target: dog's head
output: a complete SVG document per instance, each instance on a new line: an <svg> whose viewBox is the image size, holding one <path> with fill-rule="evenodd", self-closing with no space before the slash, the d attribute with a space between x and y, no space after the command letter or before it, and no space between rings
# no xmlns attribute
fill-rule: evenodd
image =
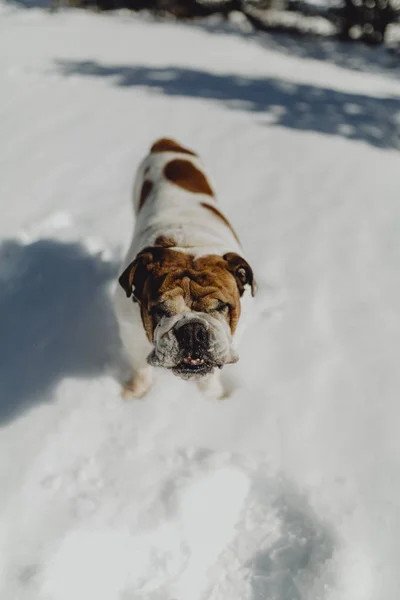
<svg viewBox="0 0 400 600"><path fill-rule="evenodd" d="M239 360L232 347L232 340L240 315L240 298L248 284L254 296L255 283L250 265L236 253L228 253L223 256L208 255L197 258L176 250L156 246L144 249L120 276L119 282L127 295L140 305L142 322L148 338L154 347L148 358L150 365L167 367L184 379L204 376L216 368Z"/></svg>

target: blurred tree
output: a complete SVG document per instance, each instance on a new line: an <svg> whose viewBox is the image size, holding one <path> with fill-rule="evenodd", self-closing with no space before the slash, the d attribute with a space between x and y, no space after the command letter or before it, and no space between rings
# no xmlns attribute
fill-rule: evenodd
<svg viewBox="0 0 400 600"><path fill-rule="evenodd" d="M269 8L273 7L278 10L286 10L301 14L307 17L322 17L334 22L338 30L338 34L341 39L352 39L352 29L358 27L361 31L360 39L372 44L380 43L384 41L386 29L390 23L400 20L400 10L393 4L399 0L342 0L343 4L339 7L331 5L332 0L326 0L322 3L311 0L65 0L70 4L82 6L93 6L103 10L110 10L120 8L126 8L137 11L145 9L160 15L172 15L177 18L188 19L207 16L215 13L227 15L234 11L241 12L255 29L267 31L272 27L268 19ZM287 31L287 25L281 24L280 31ZM295 33L297 28L290 26L290 32ZM50 0L55 3L63 0Z"/></svg>
<svg viewBox="0 0 400 600"><path fill-rule="evenodd" d="M345 0L344 7L335 11L338 17L339 34L342 39L349 39L351 29L356 26L361 27L361 38L368 43L375 44L383 42L386 30L388 26L395 18L395 12L388 0Z"/></svg>

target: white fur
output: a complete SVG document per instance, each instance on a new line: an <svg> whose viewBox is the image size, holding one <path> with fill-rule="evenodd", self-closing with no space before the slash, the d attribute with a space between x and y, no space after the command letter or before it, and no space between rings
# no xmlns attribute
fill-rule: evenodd
<svg viewBox="0 0 400 600"><path fill-rule="evenodd" d="M169 151L149 154L139 166L134 184L133 202L136 220L132 241L121 268L121 274L142 249L153 245L156 239L161 235L173 238L177 244L173 249L199 257L210 254L224 255L229 252L234 252L244 257L242 249L229 227L199 203L204 202L211 205L217 203L214 196L189 192L171 182L165 177L163 170L167 163L176 158L188 160L204 172L204 168L197 156ZM115 299L115 308L122 341L131 361L133 373L132 379L126 384L124 395L134 397L142 397L151 385L151 368L146 360L154 348L148 341L142 323L139 305L127 297L123 289L118 284ZM241 335L251 295L247 285L241 300L241 315L234 339L230 339L232 359L224 362L234 362L238 339ZM199 387L208 395L221 398L224 394L219 377L220 372L217 368L212 374L200 380ZM139 200L144 179L152 181L152 189L138 213ZM185 313L185 319L196 313ZM214 325L222 331L221 323ZM230 337L230 333L224 333Z"/></svg>

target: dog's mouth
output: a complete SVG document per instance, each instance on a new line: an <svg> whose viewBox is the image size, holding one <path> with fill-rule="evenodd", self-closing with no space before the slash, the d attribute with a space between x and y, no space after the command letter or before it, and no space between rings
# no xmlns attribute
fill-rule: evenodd
<svg viewBox="0 0 400 600"><path fill-rule="evenodd" d="M185 367L194 368L198 368L203 367L205 363L205 359L203 358L194 358L190 356L186 356L183 360L181 364L187 366Z"/></svg>
<svg viewBox="0 0 400 600"><path fill-rule="evenodd" d="M193 357L189 355L183 358L176 366L172 368L173 373L180 376L184 376L185 378L196 377L200 377L208 374L212 372L217 365L206 358Z"/></svg>

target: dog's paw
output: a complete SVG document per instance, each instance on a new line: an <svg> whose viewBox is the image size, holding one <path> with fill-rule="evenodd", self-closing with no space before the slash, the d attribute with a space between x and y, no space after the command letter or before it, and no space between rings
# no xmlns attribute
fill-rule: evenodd
<svg viewBox="0 0 400 600"><path fill-rule="evenodd" d="M221 400L225 399L229 395L225 389L221 381L219 372L215 372L210 375L198 381L197 385L200 391L209 398Z"/></svg>
<svg viewBox="0 0 400 600"><path fill-rule="evenodd" d="M144 397L149 390L151 386L152 380L152 373L150 367L146 367L135 372L131 379L124 384L121 391L121 394L124 399L139 399Z"/></svg>

